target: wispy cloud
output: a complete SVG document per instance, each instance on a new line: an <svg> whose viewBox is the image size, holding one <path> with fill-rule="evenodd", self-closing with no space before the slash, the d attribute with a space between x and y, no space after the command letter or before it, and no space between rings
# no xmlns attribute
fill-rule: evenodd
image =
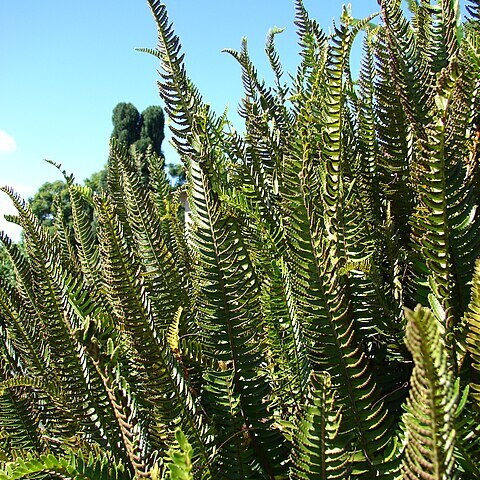
<svg viewBox="0 0 480 480"><path fill-rule="evenodd" d="M17 146L14 138L3 130L0 130L0 152L12 152L16 150Z"/></svg>

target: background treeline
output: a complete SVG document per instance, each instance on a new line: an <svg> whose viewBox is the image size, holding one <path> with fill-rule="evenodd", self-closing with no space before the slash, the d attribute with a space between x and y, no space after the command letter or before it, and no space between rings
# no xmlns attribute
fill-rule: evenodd
<svg viewBox="0 0 480 480"><path fill-rule="evenodd" d="M147 151L150 150L162 157L162 144L165 137L164 132L165 123L163 109L158 106L151 106L147 108L140 114L135 106L131 103L122 102L116 105L112 113L113 131L111 137L117 139L131 150L136 160L136 166L144 182L148 183ZM52 226L56 208L61 208L68 224L72 225L72 213L66 183L60 179L55 181L44 183L29 201L33 212L41 221L43 225ZM106 164L102 169L94 173L88 178L83 183L95 192L99 193L108 189ZM167 163L166 167L172 186L177 187L185 183L185 174L183 166L178 163Z"/></svg>

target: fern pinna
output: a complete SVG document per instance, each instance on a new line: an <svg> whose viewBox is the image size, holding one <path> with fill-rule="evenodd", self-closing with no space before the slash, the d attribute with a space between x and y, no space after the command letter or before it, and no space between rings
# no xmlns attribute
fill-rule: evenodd
<svg viewBox="0 0 480 480"><path fill-rule="evenodd" d="M328 34L309 15L301 0L294 1L301 56L297 72L286 81L274 40L282 29L269 31L265 50L274 75L272 87L262 80L250 58L246 39L239 50L226 50L240 65L245 92L240 108L246 131L240 136L224 115L216 116L187 75L182 48L161 0L148 0L158 28L158 48L144 50L160 60L159 90L188 179L184 192L192 212L186 224L181 217L180 194L169 189L163 158L146 151L150 182L143 182L135 166L139 159L115 140L111 145L107 193L95 194L64 172L72 208L73 227L65 225L60 207L53 227L43 228L26 203L5 187L19 214L11 219L25 229L22 246L1 235L2 255L12 272L0 280L0 478L150 479L331 479L336 478L437 479L480 478L480 319L479 274L480 240L478 142L479 72L479 3L471 0L463 23L458 1L410 2L408 15L398 0L380 0L378 13L359 21L347 7ZM358 80L354 80L349 66L354 39L363 38L363 57ZM95 229L86 213L95 211Z"/></svg>

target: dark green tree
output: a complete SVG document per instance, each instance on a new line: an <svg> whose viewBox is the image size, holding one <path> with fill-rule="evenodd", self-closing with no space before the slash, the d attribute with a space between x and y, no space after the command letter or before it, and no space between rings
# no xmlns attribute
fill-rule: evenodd
<svg viewBox="0 0 480 480"><path fill-rule="evenodd" d="M114 127L111 138L119 140L124 145L129 148L135 158L135 164L144 184L148 185L150 176L149 161L149 152L162 156L162 143L164 139L164 114L162 108L158 106L152 106L148 107L140 114L133 104L124 102L119 104L114 108L112 119Z"/></svg>
<svg viewBox="0 0 480 480"><path fill-rule="evenodd" d="M158 106L149 106L141 113L141 119L140 138L135 144L136 151L144 155L150 145L151 150L161 156L162 152L162 143L165 137L164 132L164 114L162 108Z"/></svg>
<svg viewBox="0 0 480 480"><path fill-rule="evenodd" d="M113 110L112 116L112 120L114 127L112 134L112 138L116 138L121 142L129 146L133 144L140 139L141 121L141 117L136 107L131 103L120 102L122 103L117 104Z"/></svg>
<svg viewBox="0 0 480 480"><path fill-rule="evenodd" d="M99 171L94 173L88 178L84 180L84 184L90 188L91 188L93 192L99 193L107 190L108 186L107 181L107 167L106 165Z"/></svg>

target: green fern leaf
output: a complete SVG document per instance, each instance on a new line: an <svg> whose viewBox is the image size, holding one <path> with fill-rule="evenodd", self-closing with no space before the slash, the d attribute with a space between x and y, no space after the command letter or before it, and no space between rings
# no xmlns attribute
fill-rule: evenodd
<svg viewBox="0 0 480 480"><path fill-rule="evenodd" d="M455 478L455 460L454 456L455 436L454 420L458 399L458 385L455 381L448 362L448 355L443 338L444 328L428 309L417 307L414 313L408 309L406 313L408 321L406 335L406 343L413 357L414 367L410 383L411 387L403 420L406 430L405 456L402 467L405 478L445 479Z"/></svg>
<svg viewBox="0 0 480 480"><path fill-rule="evenodd" d="M327 373L316 373L311 376L311 387L304 406L296 421L293 442L293 452L292 456L293 464L290 471L290 478L297 480L302 480L322 478L335 479L348 479L348 459L340 438L339 433L342 417L339 409L335 404L335 397L330 377Z"/></svg>
<svg viewBox="0 0 480 480"><path fill-rule="evenodd" d="M480 261L477 259L474 276L472 282L472 298L467 312L465 317L468 327L467 339L466 344L468 353L470 354L475 375L472 380L471 387L471 396L476 401L478 406L480 406Z"/></svg>

